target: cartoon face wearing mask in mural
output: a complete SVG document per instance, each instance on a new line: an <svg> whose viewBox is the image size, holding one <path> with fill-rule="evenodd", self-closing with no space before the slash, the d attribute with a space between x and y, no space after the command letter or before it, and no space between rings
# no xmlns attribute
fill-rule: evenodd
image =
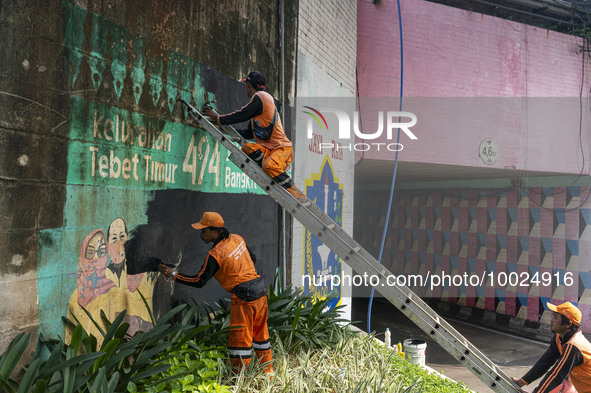
<svg viewBox="0 0 591 393"><path fill-rule="evenodd" d="M105 271L108 259L106 241L104 233L101 229L97 229L88 235L84 240L81 247L78 271L78 278L77 291L78 297L77 302L85 308L94 298L106 292L115 285L105 277Z"/></svg>
<svg viewBox="0 0 591 393"><path fill-rule="evenodd" d="M114 282L116 286L122 289L127 289L133 293L140 285L143 278L143 274L131 275L127 275L126 262L125 245L128 239L128 233L126 225L122 218L116 218L109 226L107 234L107 249L111 262L108 266L107 276Z"/></svg>
<svg viewBox="0 0 591 393"><path fill-rule="evenodd" d="M128 239L128 235L127 230L125 223L122 218L116 218L110 225L107 234L108 246L108 252L112 262L116 265L121 265L125 260L125 251L124 246Z"/></svg>

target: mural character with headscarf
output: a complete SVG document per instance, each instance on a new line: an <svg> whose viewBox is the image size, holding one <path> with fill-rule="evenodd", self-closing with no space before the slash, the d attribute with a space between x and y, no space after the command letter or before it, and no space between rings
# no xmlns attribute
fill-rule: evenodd
<svg viewBox="0 0 591 393"><path fill-rule="evenodd" d="M106 241L105 235L103 229L96 229L84 238L80 250L78 269L77 287L72 294L68 306L68 319L74 322L78 321L87 332L99 337L99 332L83 309L84 308L90 313L96 322L101 322L100 313L102 306L102 302L98 299L105 296L116 285L104 275L108 261ZM69 324L66 328L66 341L69 342L73 328Z"/></svg>

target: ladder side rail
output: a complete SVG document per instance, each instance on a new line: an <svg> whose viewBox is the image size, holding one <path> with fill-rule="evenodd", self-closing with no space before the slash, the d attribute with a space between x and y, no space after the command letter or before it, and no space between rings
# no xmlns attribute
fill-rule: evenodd
<svg viewBox="0 0 591 393"><path fill-rule="evenodd" d="M306 208L313 214L325 225L315 234L320 240L327 241L323 234L331 231L333 235L339 238L330 244L333 250L338 247L341 242L346 244L358 254L361 261L362 269L360 270L380 277L386 281L378 284L377 290L381 293L387 290L386 287L391 287L387 281L387 276L394 276L389 270L382 265L370 254L353 239L339 226L318 207L314 204ZM435 326L448 332L452 339L458 342L465 343L469 351L475 354L478 358L488 360L486 356L456 331L448 322L443 319L423 301L420 297L416 296L412 290L406 286L395 286L400 289L401 293L397 295L396 300L401 297L410 298L415 302L420 309L421 313L427 315L421 319L427 321L431 328ZM339 256L347 263L350 259L350 253L348 249L344 249ZM496 366L492 361L486 365L495 371ZM457 359L459 360L465 355L463 349ZM426 333L430 333L431 329L424 329ZM296 214L297 209L291 212ZM419 313L419 309L414 311ZM485 360L481 362L487 363Z"/></svg>
<svg viewBox="0 0 591 393"><path fill-rule="evenodd" d="M515 392L514 386L508 377L484 355L445 321L439 317L434 311L408 288L404 287L391 287L386 285L376 288L393 304L403 311L418 326L428 334L462 364L495 390L501 392ZM260 169L255 163L253 168L247 168L243 158L233 154L230 158L236 165L244 170L264 189L278 202L308 228L317 230L316 235L340 257L357 270L372 272L383 279L389 274L388 270L376 262L370 263L361 255L356 255L364 252L371 258L370 254L361 247L355 252L352 248L342 246L347 242L334 234L337 240L324 236L334 231L327 228L327 219L335 223L314 204L303 208L317 211L307 211L315 218L321 217L325 220L317 220L309 219L301 210L303 206L295 201L289 194L281 195L282 189L274 189L268 178L264 173L258 174L248 172L248 170L255 172ZM349 242L356 244L349 236ZM406 299L410 299L410 303L406 303ZM342 229L338 224L335 228Z"/></svg>
<svg viewBox="0 0 591 393"><path fill-rule="evenodd" d="M386 297L389 301L406 314L420 328L427 333L447 351L494 390L500 392L516 392L515 386L510 379L487 358L445 321L441 318L421 299L406 287L388 286L384 279L390 272L374 258L318 207L312 203L307 206L302 205L285 190L269 178L259 166L249 158L223 133L195 110L195 114L190 112L196 121L231 152L230 160L248 175L265 191L310 230L314 233L344 261L356 270L370 272L380 278L380 285L376 289Z"/></svg>
<svg viewBox="0 0 591 393"><path fill-rule="evenodd" d="M419 298L408 287L388 286L385 278L389 271L377 262L371 263L363 259L359 254L360 250L351 253L349 247L342 247L342 238L336 241L328 236L320 236L319 239L332 249L348 264L356 270L376 274L380 279L376 289L381 293L393 304L407 315L420 328L428 334L462 364L469 369L492 388L502 392L515 392L514 387L509 378L452 327L448 324L441 323L442 319L423 301ZM304 215L300 215L296 212L295 216L309 229L317 229L317 236L324 228L311 220Z"/></svg>

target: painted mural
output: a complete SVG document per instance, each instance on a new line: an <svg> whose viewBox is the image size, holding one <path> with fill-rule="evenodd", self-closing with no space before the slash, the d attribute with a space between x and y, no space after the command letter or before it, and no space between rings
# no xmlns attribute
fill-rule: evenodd
<svg viewBox="0 0 591 393"><path fill-rule="evenodd" d="M341 259L329 248L325 245L308 229L304 228L304 248L303 275L308 278L303 280L304 293L315 299L323 299L330 298L329 307L333 307L340 303L342 292L342 285L334 285L327 276L341 276L342 266ZM331 218L342 227L343 217L343 199L344 187L335 176L334 168L328 155L326 155L317 173L312 173L311 177L305 181L305 194Z"/></svg>
<svg viewBox="0 0 591 393"><path fill-rule="evenodd" d="M591 190L587 187L548 187L542 188L516 189L502 192L461 190L452 192L418 191L395 196L393 204L393 215L387 241L388 248L384 254L383 263L392 273L417 274L425 277L427 273L457 275L469 274L485 279L466 285L465 281L457 285L449 282L431 287L425 286L414 288L421 296L508 316L524 321L549 324L550 313L545 306L547 301L557 304L567 301L577 304L583 313L582 327L585 332L591 332L590 310L591 266L589 260L591 253L591 210L587 199ZM363 194L364 203L358 204L356 236L368 251L378 254L380 224L388 196L386 192L377 194Z"/></svg>
<svg viewBox="0 0 591 393"><path fill-rule="evenodd" d="M122 187L136 189L189 189L207 192L242 193L246 192L261 194L265 193L256 184L229 160L229 152L204 130L180 123L147 116L73 96L71 100L70 138L69 155L70 161L75 167L68 172L68 184L89 184Z"/></svg>
<svg viewBox="0 0 591 393"><path fill-rule="evenodd" d="M138 330L147 331L152 325L148 309L142 300L141 295L146 299L147 305L152 311L152 296L157 273L149 272L132 275L127 273L125 245L128 239L128 233L124 220L117 218L110 224L106 236L102 229L96 229L86 236L81 245L80 250L77 285L70 298L68 305L67 318L74 323L79 323L85 328L86 332L95 335L100 346L102 336L99 327L104 331L108 328L103 319L102 314L110 321L114 320L125 309L127 313L124 319L130 326L128 332L133 336ZM71 337L73 327L69 323L66 327L65 337L67 342Z"/></svg>
<svg viewBox="0 0 591 393"><path fill-rule="evenodd" d="M199 107L216 96L203 85L204 73L214 73L180 52L163 49L164 45L133 32L99 15L65 1L61 5L64 17L64 56L69 74L70 98L66 196L63 227L42 231L39 245L38 280L40 333L47 336L72 334L69 327L64 328L62 316L80 323L100 340L101 333L88 316L104 327L101 314L111 321L125 310L131 333L151 327L149 313L139 293L146 298L149 307L153 307L154 289L159 276L143 261L138 261L143 268L128 275L130 268L125 252L125 245L134 229L148 224L147 209L157 190L186 190L210 193L265 194L262 190L229 160L227 150L205 132L188 124L177 99L181 98ZM169 296L173 286L168 285L164 296Z"/></svg>

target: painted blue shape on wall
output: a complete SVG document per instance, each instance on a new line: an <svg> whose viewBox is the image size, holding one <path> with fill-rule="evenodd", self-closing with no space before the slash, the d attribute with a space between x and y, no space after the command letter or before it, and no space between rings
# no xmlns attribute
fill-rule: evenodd
<svg viewBox="0 0 591 393"><path fill-rule="evenodd" d="M540 208L529 208L530 215L534 222L536 223L540 223L541 219L541 215Z"/></svg>
<svg viewBox="0 0 591 393"><path fill-rule="evenodd" d="M502 249L507 249L507 236L505 235L497 235L497 241Z"/></svg>
<svg viewBox="0 0 591 393"><path fill-rule="evenodd" d="M521 236L519 236L519 240L522 250L527 251L528 251L529 247L529 237Z"/></svg>
<svg viewBox="0 0 591 393"><path fill-rule="evenodd" d="M546 253L552 253L552 240L554 239L548 238L541 238L541 242L543 246Z"/></svg>
<svg viewBox="0 0 591 393"><path fill-rule="evenodd" d="M579 254L579 241L577 240L568 240L567 238L566 243L571 255L578 256Z"/></svg>
<svg viewBox="0 0 591 393"><path fill-rule="evenodd" d="M496 270L496 263L495 261L491 261L487 260L486 263L488 273L489 272L495 272Z"/></svg>
<svg viewBox="0 0 591 393"><path fill-rule="evenodd" d="M582 271L578 273L578 274L581 281L583 283L584 289L591 289L591 273L589 272L584 272Z"/></svg>

